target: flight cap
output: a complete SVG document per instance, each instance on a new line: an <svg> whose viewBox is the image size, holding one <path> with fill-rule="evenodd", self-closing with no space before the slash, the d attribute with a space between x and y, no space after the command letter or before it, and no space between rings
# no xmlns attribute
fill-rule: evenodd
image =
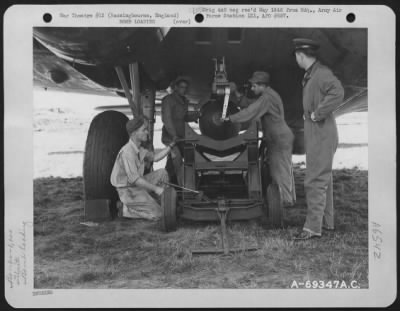
<svg viewBox="0 0 400 311"><path fill-rule="evenodd" d="M252 76L249 80L250 83L264 83L268 85L270 80L270 77L268 73L267 72L259 71L255 71Z"/></svg>

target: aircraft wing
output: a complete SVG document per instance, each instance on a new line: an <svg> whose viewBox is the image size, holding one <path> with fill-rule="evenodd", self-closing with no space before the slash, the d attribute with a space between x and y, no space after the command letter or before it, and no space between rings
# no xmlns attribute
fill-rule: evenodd
<svg viewBox="0 0 400 311"><path fill-rule="evenodd" d="M367 110L367 33L365 29L257 28L143 28L88 28L36 27L33 32L34 62L34 86L66 91L125 96L114 67L121 66L129 78L128 64L135 62L139 64L141 88L145 88L150 82L156 89L158 102L165 94L170 82L179 75L189 76L192 80L188 96L192 103L197 103L210 95L214 71L213 57L225 57L228 79L236 83L240 88L244 88L253 71L264 70L271 73L271 85L282 97L285 107L285 114L291 126L302 126L301 81L304 72L298 68L293 55L292 39L298 37L312 38L320 42L321 61L327 64L340 79L345 88L345 102L336 112L337 116L348 111Z"/></svg>
<svg viewBox="0 0 400 311"><path fill-rule="evenodd" d="M35 40L34 41L34 60L33 64L34 76L34 85L36 88L40 88L56 90L68 92L85 93L103 95L116 95L114 91L104 87L93 81L76 69L75 69L73 65L64 60L47 49Z"/></svg>
<svg viewBox="0 0 400 311"><path fill-rule="evenodd" d="M159 62L156 60L160 58L159 52L160 44L168 33L169 28L68 28L58 27L54 28L44 27L35 27L33 33L34 87L71 92L116 96L125 96L115 70L115 66L125 66L129 63L137 61L141 67L144 76L140 79L158 81L162 80L163 73ZM164 82L162 87L158 86L160 97L165 96L164 89L169 86Z"/></svg>

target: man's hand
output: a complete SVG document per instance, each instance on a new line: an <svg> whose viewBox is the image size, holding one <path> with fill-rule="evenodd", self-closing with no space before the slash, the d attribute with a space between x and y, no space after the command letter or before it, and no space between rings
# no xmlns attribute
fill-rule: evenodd
<svg viewBox="0 0 400 311"><path fill-rule="evenodd" d="M179 137L175 136L172 138L172 139L171 143L169 145L172 147L176 145L179 140Z"/></svg>
<svg viewBox="0 0 400 311"><path fill-rule="evenodd" d="M231 120L230 119L229 116L225 116L225 118L220 117L222 118L219 119L223 122L227 122Z"/></svg>
<svg viewBox="0 0 400 311"><path fill-rule="evenodd" d="M198 121L201 117L202 115L200 110L196 110L192 113L194 113L194 117L195 121L193 122L198 123Z"/></svg>
<svg viewBox="0 0 400 311"><path fill-rule="evenodd" d="M167 146L171 149L176 145L176 141L174 140Z"/></svg>
<svg viewBox="0 0 400 311"><path fill-rule="evenodd" d="M176 146L177 142L179 139L176 135L175 137L173 137L172 141L168 146L170 147L170 151L169 152L171 156L172 160L173 159L177 156L176 155L173 151L173 148Z"/></svg>
<svg viewBox="0 0 400 311"><path fill-rule="evenodd" d="M313 122L314 122L318 121L316 120L314 112L312 112L310 117Z"/></svg>
<svg viewBox="0 0 400 311"><path fill-rule="evenodd" d="M156 186L155 190L153 191L159 196L161 196L164 191L164 188Z"/></svg>

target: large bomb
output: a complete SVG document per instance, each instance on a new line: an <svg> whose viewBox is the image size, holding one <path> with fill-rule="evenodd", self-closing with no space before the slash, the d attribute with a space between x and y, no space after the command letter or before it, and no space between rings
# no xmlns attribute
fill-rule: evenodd
<svg viewBox="0 0 400 311"><path fill-rule="evenodd" d="M201 116L199 120L199 127L202 134L213 139L218 140L225 140L237 136L240 130L240 124L236 123L229 122L225 122L221 121L222 112L223 108L223 101L212 99L202 106L200 110L201 112ZM229 102L227 110L227 115L236 114L239 110L233 102Z"/></svg>

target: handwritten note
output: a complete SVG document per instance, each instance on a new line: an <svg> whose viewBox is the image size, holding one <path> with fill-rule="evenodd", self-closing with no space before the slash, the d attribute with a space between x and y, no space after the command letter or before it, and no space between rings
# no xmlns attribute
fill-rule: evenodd
<svg viewBox="0 0 400 311"><path fill-rule="evenodd" d="M6 233L6 278L9 288L14 288L22 286L27 286L28 282L27 277L28 277L27 266L27 243L28 231L32 227L32 223L24 221L19 229L9 229Z"/></svg>

